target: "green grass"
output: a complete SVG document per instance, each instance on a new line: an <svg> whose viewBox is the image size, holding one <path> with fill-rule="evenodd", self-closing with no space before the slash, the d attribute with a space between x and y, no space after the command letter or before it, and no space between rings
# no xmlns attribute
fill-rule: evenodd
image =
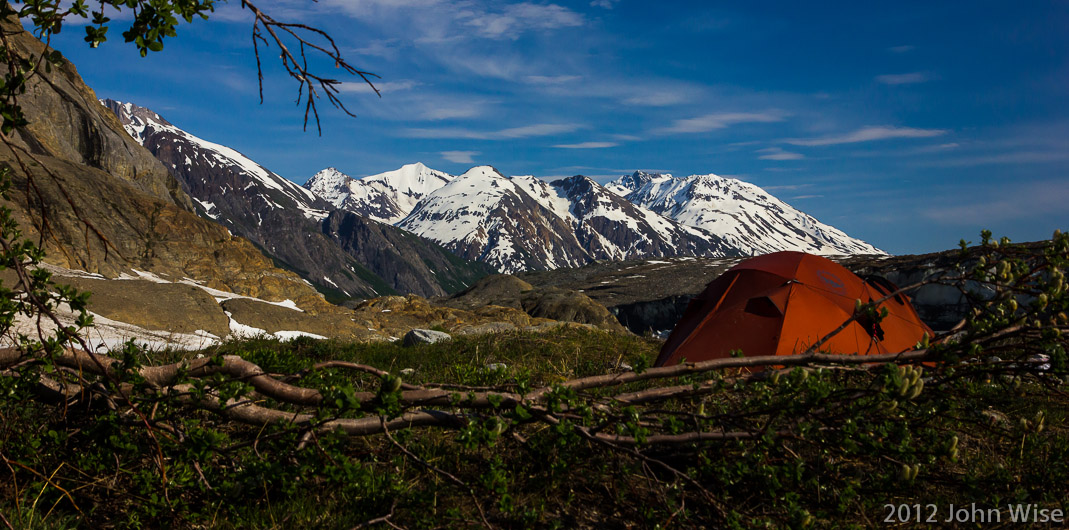
<svg viewBox="0 0 1069 530"><path fill-rule="evenodd" d="M269 372L290 373L307 368L320 361L341 360L370 365L391 372L412 368L413 375L405 378L414 384L429 383L480 385L504 383L520 375L526 376L532 385L541 386L573 378L605 373L622 362L631 365L652 362L660 348L660 342L632 335L578 328L562 327L545 332L515 332L454 337L453 341L404 347L397 343L354 344L338 341L301 338L288 342L266 339L249 339L206 350L203 354L237 354L258 364ZM487 370L487 365L504 364L505 369Z"/></svg>

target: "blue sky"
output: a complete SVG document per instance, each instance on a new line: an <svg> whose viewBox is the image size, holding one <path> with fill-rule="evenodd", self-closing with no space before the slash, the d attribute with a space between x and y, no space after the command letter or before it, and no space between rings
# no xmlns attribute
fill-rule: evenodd
<svg viewBox="0 0 1069 530"><path fill-rule="evenodd" d="M605 0L570 2L447 0L260 0L259 7L278 19L310 24L331 32L352 64L380 75L381 99L355 79L344 87L344 99L358 119L323 107L323 136L301 130L302 109L293 105L297 90L268 53L263 106L258 101L250 15L236 2L220 5L213 19L182 28L164 51L143 59L111 29L112 41L92 51L82 41L82 28L69 26L52 43L74 62L97 94L150 107L178 126L207 139L233 147L285 177L301 183L321 168L334 166L353 176L374 174L417 161L456 174L476 164L491 164L506 174L548 177L584 174L603 182L638 169L683 175L713 173L754 182L803 211L892 253L928 252L953 247L960 238L975 240L983 227L1018 241L1043 239L1069 224L1069 2L740 2L733 5L708 2Z"/></svg>

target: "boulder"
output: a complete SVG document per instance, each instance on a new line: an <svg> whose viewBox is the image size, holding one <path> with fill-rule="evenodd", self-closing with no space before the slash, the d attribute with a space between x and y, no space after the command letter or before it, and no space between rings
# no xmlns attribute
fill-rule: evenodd
<svg viewBox="0 0 1069 530"><path fill-rule="evenodd" d="M421 329L411 329L404 337L402 343L405 346L414 346L420 344L433 344L439 342L452 340L452 337L447 333L435 330Z"/></svg>
<svg viewBox="0 0 1069 530"><path fill-rule="evenodd" d="M533 317L582 324L588 324L611 331L625 332L626 330L608 309L584 294L576 291L551 287L531 291L523 295L521 302L523 310Z"/></svg>

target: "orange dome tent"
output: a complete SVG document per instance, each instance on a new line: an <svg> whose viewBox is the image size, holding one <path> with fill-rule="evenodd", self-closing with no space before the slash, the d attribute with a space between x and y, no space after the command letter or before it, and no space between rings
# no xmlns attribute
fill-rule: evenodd
<svg viewBox="0 0 1069 530"><path fill-rule="evenodd" d="M655 365L659 366L729 357L733 350L741 350L747 357L800 354L853 316L856 299L866 303L893 293L897 288L882 278L863 280L845 268L825 258L799 252L780 252L748 259L738 264L710 283L704 291L692 300L662 349ZM819 350L845 354L868 354L895 353L911 349L927 333L932 336L932 330L921 321L906 295L898 295L882 303L880 307L887 309L888 315L879 324L853 322L822 345Z"/></svg>

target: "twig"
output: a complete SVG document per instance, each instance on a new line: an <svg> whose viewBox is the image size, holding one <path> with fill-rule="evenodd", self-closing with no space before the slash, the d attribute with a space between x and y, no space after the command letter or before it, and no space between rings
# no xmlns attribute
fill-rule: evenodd
<svg viewBox="0 0 1069 530"><path fill-rule="evenodd" d="M352 527L351 530L358 530L372 526L381 523L389 524L389 520L394 514L395 509L397 505L397 500L394 499L387 514L364 522Z"/></svg>
<svg viewBox="0 0 1069 530"><path fill-rule="evenodd" d="M485 513L473 488L455 476L435 466L412 452L395 440L389 431L385 418L386 417L380 416L383 432L390 442L400 450L421 465L446 478L468 491L479 513L485 528L494 528L487 519Z"/></svg>
<svg viewBox="0 0 1069 530"><path fill-rule="evenodd" d="M279 380L287 382L303 378L313 372L333 368L345 368L367 373L381 378L390 373L367 365L343 361L332 360L319 363L307 369L298 372ZM414 390L420 389L423 387L402 382L401 389Z"/></svg>
<svg viewBox="0 0 1069 530"><path fill-rule="evenodd" d="M357 69L344 60L333 38L324 31L303 24L281 23L261 11L258 7L248 0L242 0L241 5L251 11L255 18L252 31L252 37L256 59L260 98L263 103L263 76L259 45L269 46L268 40L262 35L265 29L280 50L282 63L289 76L298 81L298 105L304 98L305 104L304 126L306 130L310 115L314 117L319 135L322 131L316 101L320 96L316 88L316 84L333 106L348 115L355 117L338 97L340 81L319 76L309 70L305 48L310 48L333 60L335 65L350 74L359 76L381 98L381 92L373 84L369 77L380 77L375 74ZM300 51L300 60L296 57L276 30L277 29L297 40ZM298 33L298 30L321 38L329 42L329 48L317 45Z"/></svg>

